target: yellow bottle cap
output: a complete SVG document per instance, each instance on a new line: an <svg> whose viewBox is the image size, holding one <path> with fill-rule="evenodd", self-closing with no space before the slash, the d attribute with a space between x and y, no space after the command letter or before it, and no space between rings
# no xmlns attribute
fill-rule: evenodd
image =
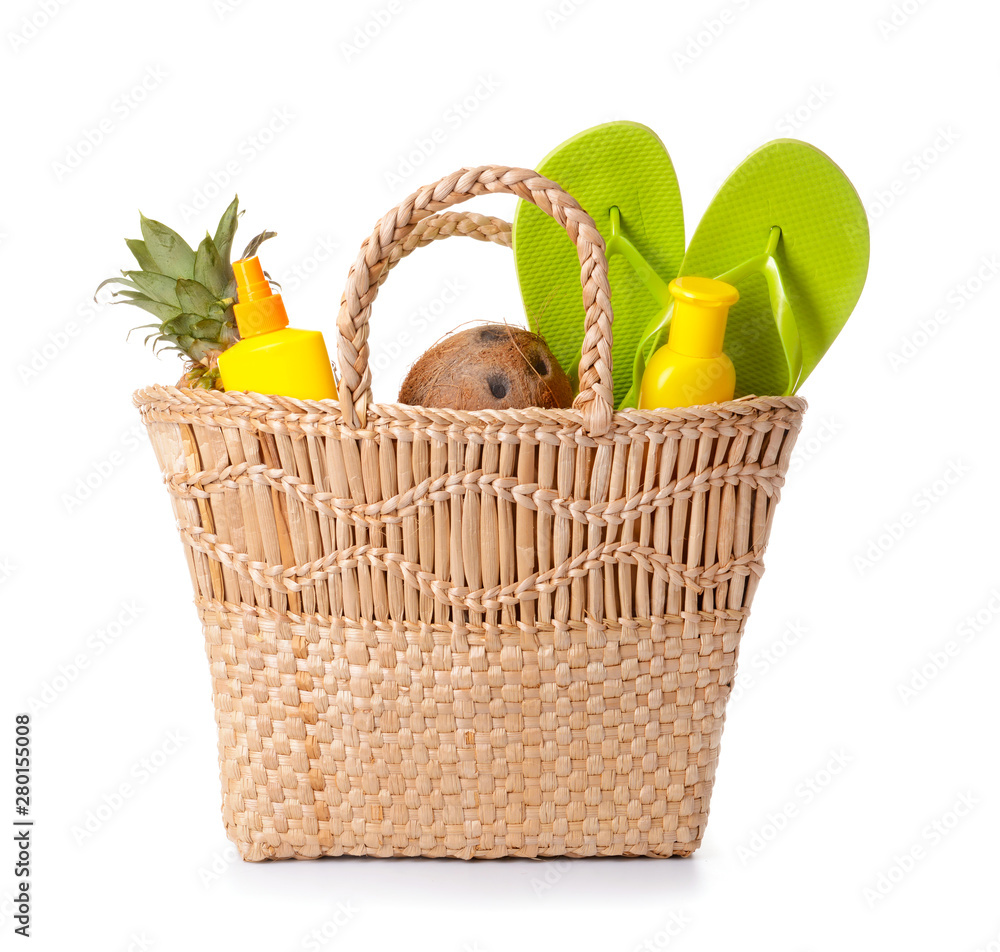
<svg viewBox="0 0 1000 952"><path fill-rule="evenodd" d="M258 256L234 261L233 268L237 284L238 303L234 304L234 312L241 337L245 338L283 328L289 324L283 301L280 294L274 294L264 274Z"/></svg>
<svg viewBox="0 0 1000 952"><path fill-rule="evenodd" d="M691 357L715 357L722 353L727 318L729 308L739 300L739 292L730 284L712 279L693 276L685 276L670 281L669 290L674 299L674 303L668 340L669 347L676 352Z"/></svg>

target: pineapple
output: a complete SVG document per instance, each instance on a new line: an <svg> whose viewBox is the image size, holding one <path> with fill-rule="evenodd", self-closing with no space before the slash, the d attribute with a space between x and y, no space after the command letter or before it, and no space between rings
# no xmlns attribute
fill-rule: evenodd
<svg viewBox="0 0 1000 952"><path fill-rule="evenodd" d="M217 364L219 354L239 339L233 309L236 291L236 284L230 259L233 240L240 215L237 196L222 215L214 235L207 234L195 251L178 233L165 225L140 214L142 239L125 239L141 270L122 270L122 277L109 278L98 286L116 285L112 303L134 305L152 315L157 321L139 327L155 329L144 340L153 340L154 350L176 350L185 358L184 373L176 386L223 390ZM275 235L265 230L251 241L241 257L251 257L263 241Z"/></svg>

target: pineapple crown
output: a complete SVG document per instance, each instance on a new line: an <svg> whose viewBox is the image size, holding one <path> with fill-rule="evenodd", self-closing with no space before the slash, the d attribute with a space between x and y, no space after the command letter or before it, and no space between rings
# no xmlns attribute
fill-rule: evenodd
<svg viewBox="0 0 1000 952"><path fill-rule="evenodd" d="M216 389L221 387L217 365L218 355L239 339L233 308L236 294L236 282L231 261L232 244L241 214L237 195L224 212L213 235L208 232L195 251L174 229L140 214L141 239L126 239L126 243L138 263L139 270L123 270L120 275L101 282L94 295L106 286L113 286L112 304L132 304L157 319L132 330L153 328L144 342L153 341L154 352L177 351L185 358L185 373L179 385ZM262 242L276 235L271 231L264 231L253 238L240 257L245 258L254 255Z"/></svg>

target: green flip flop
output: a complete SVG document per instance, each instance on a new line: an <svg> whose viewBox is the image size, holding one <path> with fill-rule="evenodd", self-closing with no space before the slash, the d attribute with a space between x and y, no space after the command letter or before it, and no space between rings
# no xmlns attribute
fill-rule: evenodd
<svg viewBox="0 0 1000 952"><path fill-rule="evenodd" d="M643 331L662 314L670 299L666 284L677 275L684 253L684 228L681 198L672 162L662 142L650 128L634 122L611 122L588 129L561 144L542 160L536 169L573 195L595 222L607 244L614 319L615 403L623 399L631 383L629 372ZM513 221L513 247L522 299L533 330L542 335L575 386L582 345L585 313L580 294L580 268L574 246L561 226L533 204L520 201Z"/></svg>
<svg viewBox="0 0 1000 952"><path fill-rule="evenodd" d="M706 212L691 241L678 273L717 278L739 286L740 300L730 311L724 347L736 368L736 395L786 395L794 393L816 366L843 327L859 299L867 274L870 247L868 221L860 197L842 171L822 152L802 141L783 139L766 144L747 158L727 179ZM633 386L622 405L633 406L646 358L664 341L670 314L648 326L636 352Z"/></svg>

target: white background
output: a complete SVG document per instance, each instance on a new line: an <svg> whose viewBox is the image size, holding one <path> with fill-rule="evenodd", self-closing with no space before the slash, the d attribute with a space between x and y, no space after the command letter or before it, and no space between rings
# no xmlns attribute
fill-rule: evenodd
<svg viewBox="0 0 1000 952"><path fill-rule="evenodd" d="M37 948L478 949L910 949L958 952L1000 948L1000 770L997 763L998 565L996 376L1000 350L998 251L997 5L986 1L846 0L706 0L670 5L635 0L486 4L441 0L347 3L183 0L143 5L129 0L9 0L0 16L4 135L0 221L3 306L3 719L10 754L15 711L34 710L34 940ZM238 189L245 214L235 249L266 225L281 233L261 250L296 324L332 334L346 269L377 217L417 187L466 164L530 165L571 134L610 118L631 118L656 128L672 153L684 196L689 236L718 185L748 152L778 135L802 137L829 153L855 182L872 218L871 276L855 316L802 391L812 405L778 516L742 653L706 839L692 860L493 862L339 860L252 865L237 860L222 828L209 673L167 497L129 397L136 386L178 379L176 357L158 360L125 331L140 320L129 308L88 309L95 285L132 261L121 239L138 235L138 208L198 241ZM423 250L396 270L374 309L375 396L391 401L408 362L446 331L467 320L522 318L511 257L502 249L457 240ZM13 853L6 833L0 876L0 943L12 947ZM450 280L462 291L421 334L417 309L434 305ZM13 820L13 777L4 767L0 822ZM498 197L475 207L509 217L514 204Z"/></svg>

